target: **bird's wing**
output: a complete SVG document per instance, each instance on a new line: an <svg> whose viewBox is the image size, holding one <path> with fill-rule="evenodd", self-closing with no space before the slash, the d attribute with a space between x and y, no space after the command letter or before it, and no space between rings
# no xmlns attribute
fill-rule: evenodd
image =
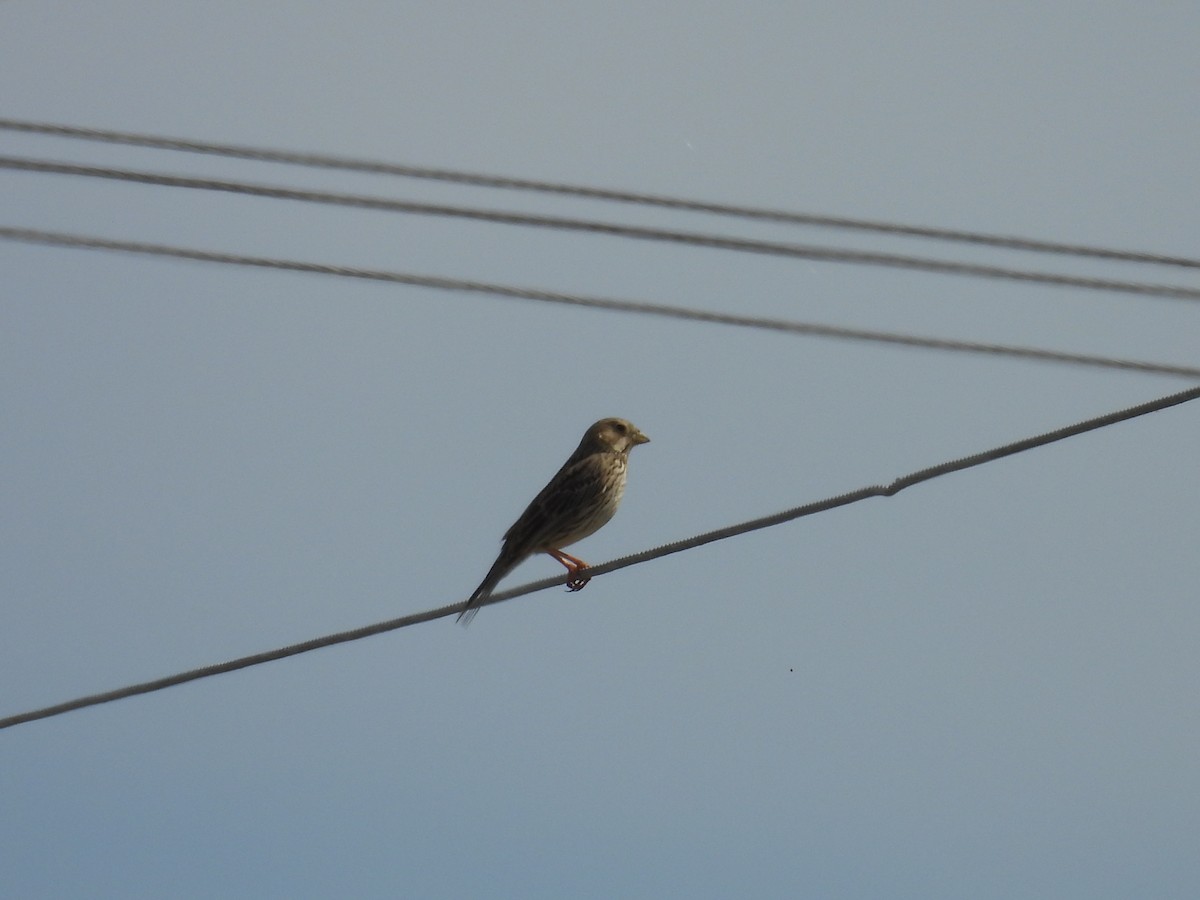
<svg viewBox="0 0 1200 900"><path fill-rule="evenodd" d="M594 454L575 460L569 460L544 487L505 534L503 539L519 544L528 552L540 549L539 544L554 537L564 523L573 519L577 510L602 489L603 471L598 458Z"/></svg>

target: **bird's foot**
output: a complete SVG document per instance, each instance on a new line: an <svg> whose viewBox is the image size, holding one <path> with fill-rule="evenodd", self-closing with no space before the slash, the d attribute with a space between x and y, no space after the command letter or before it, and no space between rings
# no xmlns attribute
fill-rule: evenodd
<svg viewBox="0 0 1200 900"><path fill-rule="evenodd" d="M590 580L590 576L581 573L587 570L588 566L586 562L561 550L556 549L545 551L567 568L569 577L566 583L568 592L574 592L582 589Z"/></svg>

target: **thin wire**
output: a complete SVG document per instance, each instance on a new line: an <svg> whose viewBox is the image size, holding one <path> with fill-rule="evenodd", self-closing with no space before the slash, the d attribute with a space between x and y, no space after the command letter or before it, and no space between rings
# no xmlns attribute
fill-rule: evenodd
<svg viewBox="0 0 1200 900"><path fill-rule="evenodd" d="M891 497L908 487L954 472L963 470L1200 398L1200 386L1194 388L965 457L939 464L898 478L886 485L875 485L720 529L623 557L589 568L588 575L593 577L666 556L875 497ZM418 624L460 612L465 602L459 601L439 608L321 637L101 693L92 694L54 705L0 718L1 729L217 675ZM570 576L563 574L492 595L482 605L489 605L565 583Z"/></svg>
<svg viewBox="0 0 1200 900"><path fill-rule="evenodd" d="M467 292L575 306L829 338L844 339L961 352L967 352L1193 378L1200 378L1198 367L1117 358L1009 345L964 341L715 312L691 308L555 292L490 283L300 261L222 253L187 248L0 226L0 239L77 249L93 249L214 263L380 281L450 291Z"/></svg>
<svg viewBox="0 0 1200 900"><path fill-rule="evenodd" d="M63 174L173 187L219 191L269 198L347 206L402 213L441 216L512 225L591 233L743 252L860 265L870 265L963 276L998 279L1177 299L1200 300L1200 288L1172 285L1102 279L1016 269L997 266L843 248L777 242L621 224L591 220L414 202L394 199L287 188L236 181L184 177L139 171L0 156L0 168L51 174Z"/></svg>
<svg viewBox="0 0 1200 900"><path fill-rule="evenodd" d="M0 118L0 130L46 135L65 138L197 153L309 167L343 170L463 184L492 188L543 193L691 211L754 220L890 234L1027 251L1129 262L1200 268L1200 259L960 230L845 217L801 213L570 184L358 159L340 156L260 148L92 128Z"/></svg>

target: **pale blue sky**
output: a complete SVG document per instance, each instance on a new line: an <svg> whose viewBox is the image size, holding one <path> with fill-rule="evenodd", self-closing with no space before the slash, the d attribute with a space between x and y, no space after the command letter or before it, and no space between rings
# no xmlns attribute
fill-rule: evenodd
<svg viewBox="0 0 1200 900"><path fill-rule="evenodd" d="M0 867L13 897L1195 897L1200 891L1197 416L1194 403L872 501L595 579L584 593L543 592L484 610L467 631L448 620L0 732ZM342 280L0 243L0 431L1 715L464 599L492 562L501 534L599 416L627 416L653 439L634 453L626 501L613 524L572 551L594 562L845 491L1180 389L1180 379L818 340ZM1196 256L1200 226L1199 9L1183 4L770 4L60 3L0 3L0 115ZM434 274L819 322L1197 364L1196 303L845 266L0 171L1 224ZM1200 285L1195 275L849 235L0 133L1 153L905 252L1109 277ZM556 573L546 558L524 564L507 585Z"/></svg>

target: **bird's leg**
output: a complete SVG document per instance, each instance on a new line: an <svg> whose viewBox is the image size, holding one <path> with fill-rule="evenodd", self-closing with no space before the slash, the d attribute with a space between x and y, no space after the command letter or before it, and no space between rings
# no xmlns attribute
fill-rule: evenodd
<svg viewBox="0 0 1200 900"><path fill-rule="evenodd" d="M546 552L566 567L571 577L566 584L568 591L572 592L580 590L589 582L590 578L579 573L588 568L587 563L560 550L551 549Z"/></svg>

